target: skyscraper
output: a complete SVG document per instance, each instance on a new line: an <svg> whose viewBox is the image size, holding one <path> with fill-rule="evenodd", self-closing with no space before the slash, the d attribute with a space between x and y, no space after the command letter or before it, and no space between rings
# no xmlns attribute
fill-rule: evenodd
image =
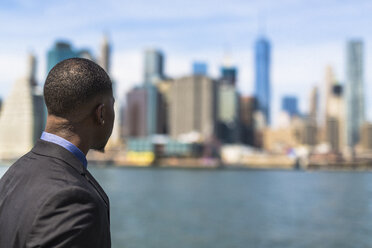
<svg viewBox="0 0 372 248"><path fill-rule="evenodd" d="M163 69L164 57L162 52L158 50L152 49L150 49L145 51L144 58L144 82L147 83L155 84L156 82L161 80L164 79L164 73Z"/></svg>
<svg viewBox="0 0 372 248"><path fill-rule="evenodd" d="M125 119L126 123L125 124L127 132L125 133L130 137L143 137L147 136L147 106L148 108L147 99L147 90L143 87L136 87L127 93L126 102L127 100L126 114L127 118Z"/></svg>
<svg viewBox="0 0 372 248"><path fill-rule="evenodd" d="M96 61L90 50L85 48L81 49L74 49L72 45L69 42L65 41L57 41L54 45L47 53L47 74L55 65L63 60L76 57L88 59L96 62ZM104 68L107 72L106 68L108 67L104 67ZM108 55L106 59L109 59ZM108 43L107 46L109 47ZM109 55L108 51L107 54Z"/></svg>
<svg viewBox="0 0 372 248"><path fill-rule="evenodd" d="M325 132L326 136L326 141L330 146L333 151L341 151L345 144L344 141L344 136L345 130L344 132L345 122L344 120L345 116L345 112L343 91L343 87L338 84L334 84L331 89L327 103L327 107L326 126Z"/></svg>
<svg viewBox="0 0 372 248"><path fill-rule="evenodd" d="M43 98L37 86L35 77L36 69L36 58L31 54L28 59L28 70L26 76L16 81L10 94L5 100L0 116L0 159L14 159L29 151L40 136L44 126L45 119Z"/></svg>
<svg viewBox="0 0 372 248"><path fill-rule="evenodd" d="M365 109L364 88L364 80L363 76L364 72L363 51L363 42L360 40L352 40L347 43L346 60L346 82L345 86L346 106L346 143L349 147L353 147L359 140L359 131L361 127L365 121Z"/></svg>
<svg viewBox="0 0 372 248"><path fill-rule="evenodd" d="M299 115L298 106L298 101L297 97L293 96L284 96L282 100L282 111L286 112L292 117L296 115Z"/></svg>
<svg viewBox="0 0 372 248"><path fill-rule="evenodd" d="M198 75L207 76L208 72L208 67L206 63L202 62L194 62L192 65L193 75Z"/></svg>
<svg viewBox="0 0 372 248"><path fill-rule="evenodd" d="M256 41L255 46L255 96L258 102L258 108L263 114L265 118L265 122L269 125L271 121L270 113L271 103L271 98L270 75L270 42L266 38L262 37Z"/></svg>
<svg viewBox="0 0 372 248"><path fill-rule="evenodd" d="M309 113L309 116L310 122L314 123L315 127L317 125L318 117L318 104L319 98L318 89L315 85L310 93Z"/></svg>
<svg viewBox="0 0 372 248"><path fill-rule="evenodd" d="M237 68L235 67L222 66L221 69L221 80L224 84L225 83L235 86L236 82L237 74Z"/></svg>
<svg viewBox="0 0 372 248"><path fill-rule="evenodd" d="M329 115L329 105L330 100L332 97L332 91L333 87L336 82L335 77L333 72L333 68L331 66L327 66L326 68L325 77L325 121Z"/></svg>
<svg viewBox="0 0 372 248"><path fill-rule="evenodd" d="M372 123L366 122L362 125L361 130L361 138L360 142L361 146L364 150L371 151L372 151Z"/></svg>
<svg viewBox="0 0 372 248"><path fill-rule="evenodd" d="M217 103L216 120L216 128L215 132L220 141L227 143L233 143L238 141L239 131L239 127L238 123L239 117L239 96L236 90L234 85L222 83L217 86L217 95L216 99Z"/></svg>
<svg viewBox="0 0 372 248"><path fill-rule="evenodd" d="M48 51L47 56L47 73L58 63L63 60L70 58L77 57L79 57L79 52L74 50L73 49L70 43L69 43L65 41L57 41L53 47Z"/></svg>
<svg viewBox="0 0 372 248"><path fill-rule="evenodd" d="M190 76L177 79L171 84L170 101L170 133L172 137L176 138L180 135L195 132L201 135L201 139L205 140L209 138L213 135L215 120L215 81L205 76Z"/></svg>
<svg viewBox="0 0 372 248"><path fill-rule="evenodd" d="M103 40L101 46L101 51L99 63L102 68L109 74L110 72L110 63L111 47L108 40L108 37L105 35L103 38Z"/></svg>
<svg viewBox="0 0 372 248"><path fill-rule="evenodd" d="M113 91L113 94L116 99L118 99L116 92L117 88L116 83L111 74L111 45L107 36L105 35L104 34L100 49L100 52L98 60L99 65L102 67L111 78ZM109 140L107 144L107 148L110 149L120 146L121 142L121 138L120 133L121 125L120 118L121 120L120 111L120 103L118 100L114 107L116 115L113 128L112 133Z"/></svg>
<svg viewBox="0 0 372 248"><path fill-rule="evenodd" d="M240 97L239 119L240 121L240 139L242 143L254 146L255 131L254 122L254 113L256 110L257 105L255 97Z"/></svg>

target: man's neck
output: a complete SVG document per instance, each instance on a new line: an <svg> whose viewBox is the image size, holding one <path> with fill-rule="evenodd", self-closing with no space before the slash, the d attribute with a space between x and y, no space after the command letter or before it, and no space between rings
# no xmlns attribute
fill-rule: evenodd
<svg viewBox="0 0 372 248"><path fill-rule="evenodd" d="M52 134L56 135L70 142L78 148L79 148L86 156L89 150L89 145L87 145L82 137L82 135L77 132L80 128L77 128L69 124L69 122L65 119L58 117L52 116L48 116L45 131Z"/></svg>

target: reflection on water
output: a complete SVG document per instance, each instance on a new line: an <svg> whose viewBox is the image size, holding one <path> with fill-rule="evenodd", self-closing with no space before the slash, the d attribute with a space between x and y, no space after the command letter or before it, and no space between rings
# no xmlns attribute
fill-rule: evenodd
<svg viewBox="0 0 372 248"><path fill-rule="evenodd" d="M91 167L92 172L105 189L111 199L111 223L113 248L125 247L130 248L164 247L181 248L198 247L202 248L231 247L348 247L372 247L372 173L338 172L311 172L265 171L187 170L145 169L111 168L100 169ZM0 166L0 175L4 169Z"/></svg>

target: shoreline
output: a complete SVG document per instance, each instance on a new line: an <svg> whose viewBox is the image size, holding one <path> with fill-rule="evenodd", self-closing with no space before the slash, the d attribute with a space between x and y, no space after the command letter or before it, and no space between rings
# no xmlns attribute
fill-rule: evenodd
<svg viewBox="0 0 372 248"><path fill-rule="evenodd" d="M350 163L346 164L342 163L338 164L321 165L317 164L311 164L304 168L292 166L291 167L278 165L276 166L259 165L229 164L218 163L208 164L184 164L180 165L179 163L175 164L134 164L124 163L118 164L111 160L104 161L102 160L88 160L89 166L93 168L115 168L138 169L164 169L187 170L216 170L225 171L234 170L257 171L292 171L315 172L321 171L324 172L372 172L372 166L364 163ZM0 167L8 167L12 165L15 161L4 160L0 160Z"/></svg>

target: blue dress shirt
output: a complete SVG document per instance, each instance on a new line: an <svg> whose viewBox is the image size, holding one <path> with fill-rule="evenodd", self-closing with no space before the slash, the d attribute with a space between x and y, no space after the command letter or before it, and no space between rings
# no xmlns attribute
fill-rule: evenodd
<svg viewBox="0 0 372 248"><path fill-rule="evenodd" d="M50 133L44 132L43 132L40 139L53 143L54 143L61 146L69 151L79 159L83 164L86 169L87 167L87 160L85 155L80 149L70 142L56 135Z"/></svg>

